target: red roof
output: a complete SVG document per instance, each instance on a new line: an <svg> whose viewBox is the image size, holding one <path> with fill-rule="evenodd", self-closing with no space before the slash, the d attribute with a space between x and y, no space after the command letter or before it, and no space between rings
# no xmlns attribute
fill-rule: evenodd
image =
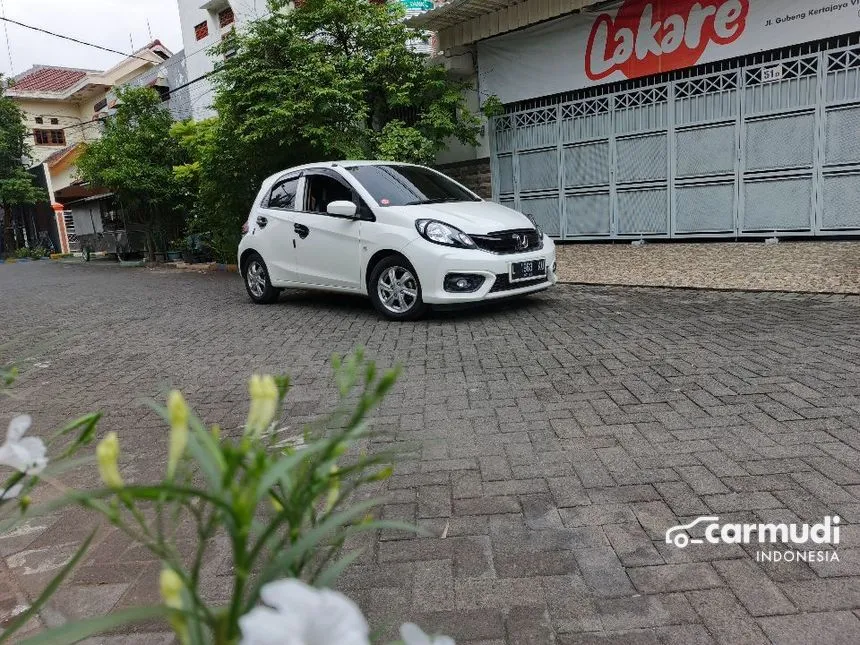
<svg viewBox="0 0 860 645"><path fill-rule="evenodd" d="M10 89L15 91L46 92L58 92L69 89L86 76L87 72L83 70L58 67L36 66L14 78L14 83Z"/></svg>

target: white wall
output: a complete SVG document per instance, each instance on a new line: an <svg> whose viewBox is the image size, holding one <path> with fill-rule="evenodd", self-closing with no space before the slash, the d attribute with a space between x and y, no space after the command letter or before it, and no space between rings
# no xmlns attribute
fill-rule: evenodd
<svg viewBox="0 0 860 645"><path fill-rule="evenodd" d="M221 41L222 33L218 19L218 13L228 6L232 7L236 20L235 27L239 28L248 21L264 16L268 13L267 0L178 0L179 11L185 55L185 65L189 82L214 70L214 60L208 50ZM214 116L215 112L211 107L214 96L213 87L209 79L195 82L188 87L188 99L190 107L190 114L193 119L199 120ZM195 26L206 20L210 31L207 38L197 41L195 33Z"/></svg>

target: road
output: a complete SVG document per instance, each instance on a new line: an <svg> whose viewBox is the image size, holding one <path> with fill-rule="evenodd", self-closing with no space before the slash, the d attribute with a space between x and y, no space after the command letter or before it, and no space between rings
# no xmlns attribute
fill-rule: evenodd
<svg viewBox="0 0 860 645"><path fill-rule="evenodd" d="M860 643L860 297L563 286L523 301L464 312L444 312L412 325L381 321L363 299L296 292L270 307L251 306L236 275L41 263L0 265L0 362L16 360L24 370L12 397L0 397L0 421L22 412L33 413L37 435L89 410L107 410L102 430L117 430L132 477L163 471L166 430L139 402L177 385L206 421L237 429L246 416L246 381L252 371L287 372L294 377L284 422L296 427L329 409L333 389L326 366L330 355L361 345L382 365L403 364L403 376L376 416L376 426L409 455L390 481L384 515L421 524L429 537L381 534L339 584L362 605L373 626L392 636L390 625L407 619L455 637L458 643L754 643ZM817 522L834 513L841 517L840 562L756 563L758 545L700 544L681 550L664 542L667 528L709 514L725 522ZM47 623L156 600L158 565L116 533L102 532L99 543L44 617ZM88 532L93 522L80 512L71 512L0 539L0 617L27 601ZM229 565L223 553L207 567L207 594L215 600L226 595ZM144 624L134 632L93 642L171 642L158 624ZM88 473L69 477L70 486L94 485Z"/></svg>

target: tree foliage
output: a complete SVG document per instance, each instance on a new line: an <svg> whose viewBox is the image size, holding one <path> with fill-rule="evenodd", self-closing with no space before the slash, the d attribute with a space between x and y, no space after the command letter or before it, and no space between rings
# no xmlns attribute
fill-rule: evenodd
<svg viewBox="0 0 860 645"><path fill-rule="evenodd" d="M0 96L0 203L4 210L3 222L4 236L4 248L8 250L16 246L12 229L11 206L31 204L47 198L46 193L34 183L34 178L25 168L24 161L29 155L29 147L27 143L27 131L23 121L22 112L12 100L4 96Z"/></svg>
<svg viewBox="0 0 860 645"><path fill-rule="evenodd" d="M220 54L231 54L215 74L217 123L205 126L211 136L209 148L198 149L200 192L199 225L225 233L216 244L232 255L241 224L262 179L278 170L313 161L374 158L430 163L450 138L474 143L479 121L465 108L463 94L466 84L451 80L442 66L429 64L425 56L414 52L409 45L421 40L423 34L402 24L403 11L391 5L372 4L367 0L307 0L300 8L287 12L284 0L271 0L272 14L245 27L220 46Z"/></svg>
<svg viewBox="0 0 860 645"><path fill-rule="evenodd" d="M174 173L174 166L184 161L184 150L170 132L173 123L171 115L163 106L160 96L150 88L123 88L117 92L119 103L116 114L105 122L102 138L87 145L77 163L82 178L116 194L130 223L140 225L147 238L147 245L151 253L158 246L163 247L171 233L177 230L177 223L188 204L188 195Z"/></svg>

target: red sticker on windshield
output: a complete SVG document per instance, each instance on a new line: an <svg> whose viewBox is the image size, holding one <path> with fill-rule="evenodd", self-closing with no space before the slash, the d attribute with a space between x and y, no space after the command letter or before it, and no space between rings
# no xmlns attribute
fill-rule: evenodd
<svg viewBox="0 0 860 645"><path fill-rule="evenodd" d="M386 199L381 199L380 202L381 205L386 206L390 204L390 200Z"/></svg>

